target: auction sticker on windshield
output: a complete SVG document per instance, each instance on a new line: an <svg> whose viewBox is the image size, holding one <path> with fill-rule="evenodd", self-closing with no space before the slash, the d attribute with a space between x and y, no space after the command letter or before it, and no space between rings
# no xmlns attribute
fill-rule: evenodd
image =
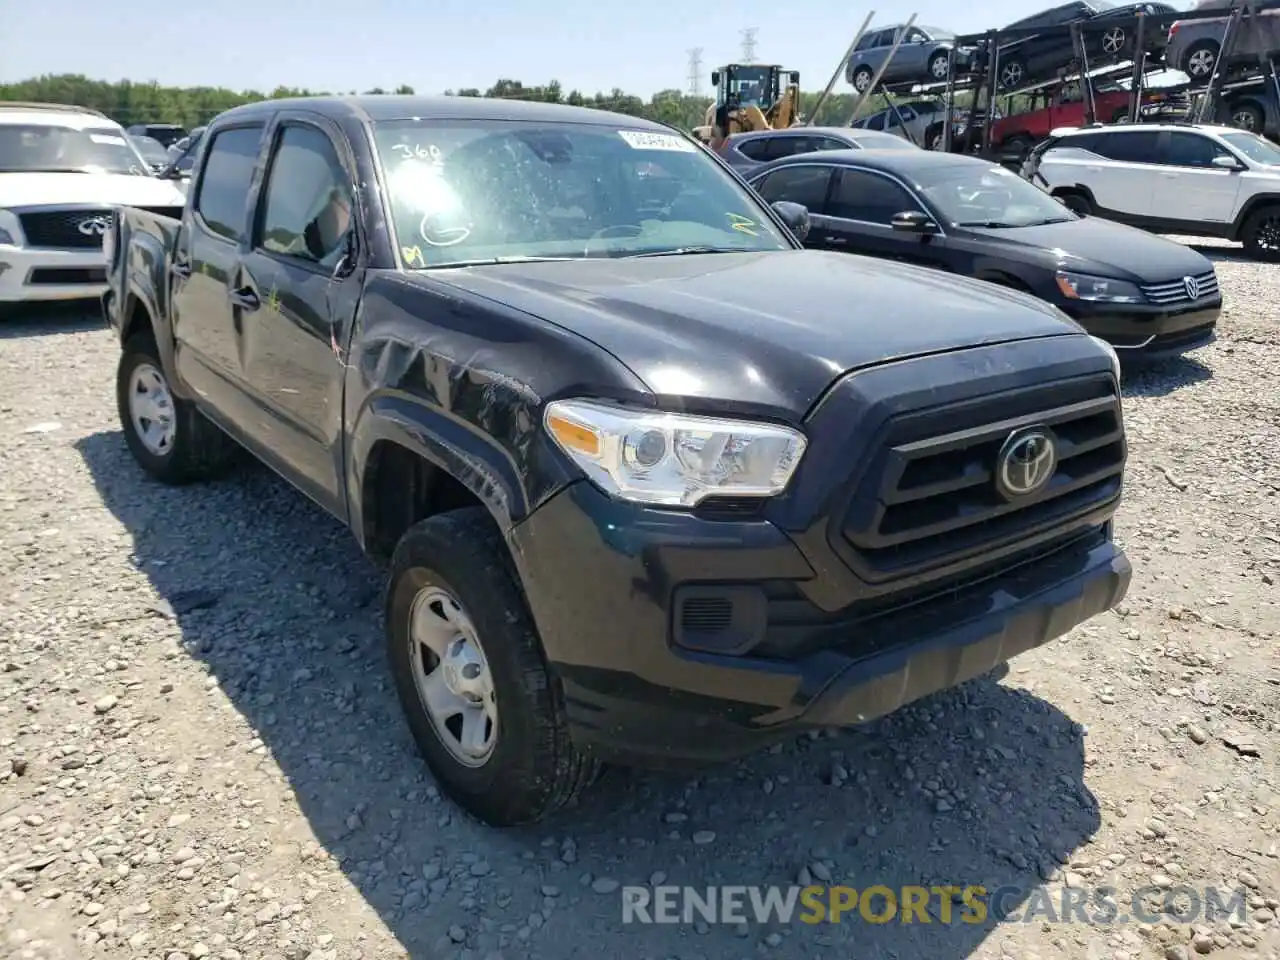
<svg viewBox="0 0 1280 960"><path fill-rule="evenodd" d="M647 150L660 150L692 153L697 151L692 143L678 136L662 133L620 130L617 134L634 149Z"/></svg>
<svg viewBox="0 0 1280 960"><path fill-rule="evenodd" d="M90 139L93 143L111 145L125 145L126 141L123 137L107 134L90 134Z"/></svg>

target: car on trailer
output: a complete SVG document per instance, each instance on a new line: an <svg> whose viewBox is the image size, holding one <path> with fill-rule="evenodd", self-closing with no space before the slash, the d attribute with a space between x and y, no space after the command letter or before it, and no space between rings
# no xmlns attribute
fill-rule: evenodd
<svg viewBox="0 0 1280 960"><path fill-rule="evenodd" d="M956 48L956 34L942 28L919 25L894 25L868 32L861 38L846 66L846 79L858 93L867 93L877 73L883 67L881 82L885 84L904 83L941 83L947 81L951 51L956 50L957 69L967 69L972 50L968 48ZM897 37L905 31L895 53L894 48Z"/></svg>

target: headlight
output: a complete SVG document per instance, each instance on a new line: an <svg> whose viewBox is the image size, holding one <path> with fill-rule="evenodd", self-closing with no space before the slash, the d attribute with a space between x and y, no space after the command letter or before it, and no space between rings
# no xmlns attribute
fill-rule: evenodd
<svg viewBox="0 0 1280 960"><path fill-rule="evenodd" d="M17 215L8 210L0 209L0 245L23 246L24 239L19 220Z"/></svg>
<svg viewBox="0 0 1280 960"><path fill-rule="evenodd" d="M543 423L556 444L605 492L623 499L650 504L690 507L711 496L768 497L782 493L796 469L807 444L801 432L778 425L651 411L641 411L585 400L565 400L547 404Z"/></svg>
<svg viewBox="0 0 1280 960"><path fill-rule="evenodd" d="M1115 377L1118 383L1121 378L1121 365L1118 354L1114 347L1106 341L1096 336L1091 336L1091 339L1108 354Z"/></svg>
<svg viewBox="0 0 1280 960"><path fill-rule="evenodd" d="M1141 303L1144 299L1136 285L1120 280L1059 271L1055 277L1058 288L1064 297L1068 299L1096 302Z"/></svg>

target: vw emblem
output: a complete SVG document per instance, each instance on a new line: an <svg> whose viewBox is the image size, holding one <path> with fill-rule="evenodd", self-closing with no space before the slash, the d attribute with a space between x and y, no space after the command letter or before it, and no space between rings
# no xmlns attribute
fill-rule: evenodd
<svg viewBox="0 0 1280 960"><path fill-rule="evenodd" d="M996 467L996 484L999 491L1007 500L1029 496L1043 489L1052 477L1057 463L1056 445L1051 434L1039 427L1013 432L1006 440L998 455Z"/></svg>
<svg viewBox="0 0 1280 960"><path fill-rule="evenodd" d="M81 220L77 226L77 231L86 236L96 235L101 236L105 235L109 225L107 218L100 216L96 216Z"/></svg>
<svg viewBox="0 0 1280 960"><path fill-rule="evenodd" d="M1198 299L1200 292L1198 280L1194 277L1190 276L1185 276L1182 280L1185 292L1190 300L1194 300Z"/></svg>

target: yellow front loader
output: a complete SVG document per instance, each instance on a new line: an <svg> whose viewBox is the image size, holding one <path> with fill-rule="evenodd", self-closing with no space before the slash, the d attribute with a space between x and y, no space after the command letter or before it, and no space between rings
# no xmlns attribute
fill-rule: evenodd
<svg viewBox="0 0 1280 960"><path fill-rule="evenodd" d="M800 82L798 71L787 72L779 65L731 64L712 72L712 81L716 89L716 102L708 107L703 125L694 129L694 134L705 143L710 143L719 126L720 137L726 137L734 133L784 128L799 124Z"/></svg>

